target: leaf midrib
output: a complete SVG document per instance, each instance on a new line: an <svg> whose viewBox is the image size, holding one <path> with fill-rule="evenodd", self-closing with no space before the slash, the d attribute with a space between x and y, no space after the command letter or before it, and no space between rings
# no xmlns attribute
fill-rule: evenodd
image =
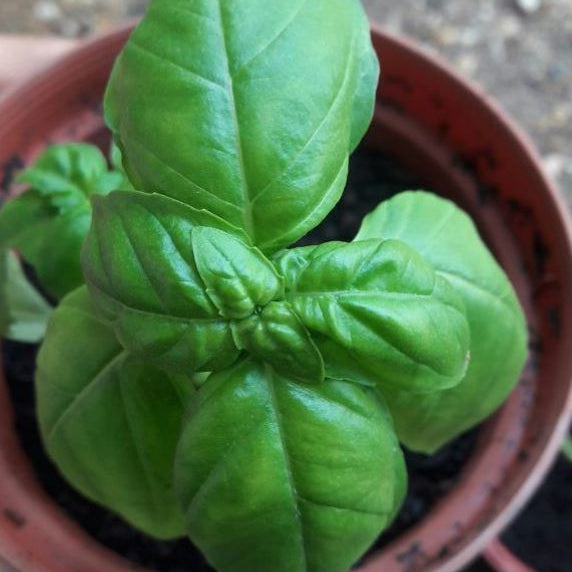
<svg viewBox="0 0 572 572"><path fill-rule="evenodd" d="M216 0L218 9L221 38L223 47L227 79L227 87L230 98L230 103L235 130L236 145L237 145L238 164L241 180L241 186L243 197L243 217L245 229L254 242L256 241L255 230L253 222L252 209L252 199L244 159L243 143L238 115L238 110L236 100L236 93L234 81L231 69L227 38L226 35L226 26L223 13L222 0Z"/></svg>
<svg viewBox="0 0 572 572"><path fill-rule="evenodd" d="M299 503L301 496L298 492L291 461L289 456L283 420L274 384L275 383L273 370L269 365L265 365L264 379L267 385L271 406L276 422L275 426L283 455L286 472L295 507L295 512L300 538L301 554L303 561L303 571L308 570L307 553L307 548L304 530L303 519Z"/></svg>

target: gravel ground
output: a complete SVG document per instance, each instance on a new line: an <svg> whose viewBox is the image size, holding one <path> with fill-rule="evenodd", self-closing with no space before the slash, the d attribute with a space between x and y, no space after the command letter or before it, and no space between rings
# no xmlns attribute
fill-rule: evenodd
<svg viewBox="0 0 572 572"><path fill-rule="evenodd" d="M558 180L572 209L572 42L572 0L428 0L363 0L370 16L392 31L409 36L450 62L465 76L475 81L496 98L527 130L542 153L548 171ZM39 33L76 37L113 28L121 19L141 15L149 0L0 0L0 33Z"/></svg>

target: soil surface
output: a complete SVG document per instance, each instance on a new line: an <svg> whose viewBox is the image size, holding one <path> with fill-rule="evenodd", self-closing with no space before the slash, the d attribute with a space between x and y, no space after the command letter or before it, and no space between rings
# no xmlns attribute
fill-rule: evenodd
<svg viewBox="0 0 572 572"><path fill-rule="evenodd" d="M539 491L521 515L508 531L501 538L517 556L538 572L570 572L572 568L572 463L562 455Z"/></svg>
<svg viewBox="0 0 572 572"><path fill-rule="evenodd" d="M161 572L210 571L199 552L186 540L171 542L156 541L138 532L106 510L88 501L71 488L46 456L39 435L35 413L34 376L37 347L7 342L4 346L5 369L16 411L17 427L20 438L42 484L46 490L67 513L100 542L134 562ZM362 148L352 158L348 187L341 202L321 225L307 237L305 243L316 243L334 239L351 240L357 231L362 218L383 200L403 190L421 188L421 183L397 165L390 157ZM459 438L432 457L405 452L409 473L409 491L401 511L392 527L381 536L372 549L378 549L390 542L425 516L434 504L444 496L456 483L474 447L477 431L472 432Z"/></svg>

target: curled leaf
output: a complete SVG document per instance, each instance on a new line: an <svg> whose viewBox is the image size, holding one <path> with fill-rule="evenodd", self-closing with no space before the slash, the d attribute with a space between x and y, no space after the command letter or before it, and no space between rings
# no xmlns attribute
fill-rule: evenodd
<svg viewBox="0 0 572 572"><path fill-rule="evenodd" d="M321 383L324 379L325 373L323 360L319 351L307 330L288 304L283 302L271 302L259 312L246 319L233 324L233 334L238 348L246 351L259 360L269 364L280 374L284 375L293 380L297 380L308 383Z"/></svg>
<svg viewBox="0 0 572 572"><path fill-rule="evenodd" d="M246 244L242 241L223 231L214 228L197 227L192 230L192 249L199 273L206 286L207 293L223 317L230 319L242 319L252 315L257 308L265 306L272 300L283 296L283 282L272 265L259 250Z"/></svg>
<svg viewBox="0 0 572 572"><path fill-rule="evenodd" d="M121 184L121 175L108 169L105 158L96 147L85 144L68 144L49 147L32 166L19 176L18 181L29 185L29 189L19 196L7 202L0 212L0 246L17 250L27 262L33 266L41 284L52 295L59 298L83 284L80 262L81 245L88 231L91 217L90 196L98 194L106 194Z"/></svg>
<svg viewBox="0 0 572 572"><path fill-rule="evenodd" d="M365 219L355 240L397 239L416 249L455 290L465 306L470 332L470 347L471 359L467 373L459 385L449 390L422 396L408 394L407 392L386 388L385 395L394 418L400 439L411 449L432 453L454 437L486 418L505 400L517 381L526 357L527 337L524 315L510 282L483 242L470 218L452 203L428 193L407 191L384 203Z"/></svg>
<svg viewBox="0 0 572 572"><path fill-rule="evenodd" d="M209 296L194 259L192 243L193 229L199 226L210 226L241 237L241 232L206 211L200 211L167 197L136 192L122 191L94 201L94 221L85 244L82 259L87 284L99 310L111 321L121 343L130 351L168 370L183 373L219 370L234 362L238 355L232 336L230 324L221 317L218 309Z"/></svg>
<svg viewBox="0 0 572 572"><path fill-rule="evenodd" d="M303 323L311 332L326 361L326 375L335 379L372 378L381 387L399 388L412 393L431 392L456 385L464 377L469 356L469 333L463 304L447 281L441 277L413 250L404 243L394 240L369 240L355 243L332 243L288 251L276 257L276 263L286 280L286 297Z"/></svg>

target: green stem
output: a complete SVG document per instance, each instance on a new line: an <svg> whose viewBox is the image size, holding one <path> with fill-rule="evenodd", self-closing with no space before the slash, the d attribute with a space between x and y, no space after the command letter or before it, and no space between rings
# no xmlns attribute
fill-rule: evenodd
<svg viewBox="0 0 572 572"><path fill-rule="evenodd" d="M563 453L567 459L571 462L572 462L572 437L568 437L565 441L562 449Z"/></svg>

